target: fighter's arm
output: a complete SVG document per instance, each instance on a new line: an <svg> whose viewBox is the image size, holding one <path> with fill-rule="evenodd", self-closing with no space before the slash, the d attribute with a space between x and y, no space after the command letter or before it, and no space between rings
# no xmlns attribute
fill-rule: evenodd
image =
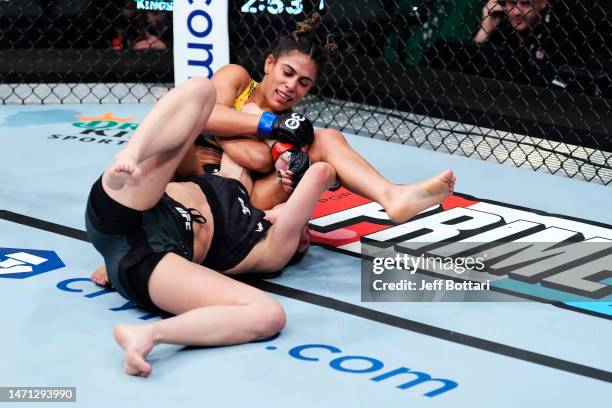
<svg viewBox="0 0 612 408"><path fill-rule="evenodd" d="M274 162L269 148L271 144L270 140L263 141L257 136L262 134L261 121L265 120L263 111L253 103L247 104L239 113L232 108L235 101L249 84L251 79L246 70L239 65L227 65L216 72L212 79L217 91L217 103L209 120L207 132L217 136L217 141L223 150L236 164L250 170L266 174L272 170ZM307 136L309 132L312 139L312 124L310 130L303 133L301 129L275 124L266 137L274 139L288 138L294 140L293 145L301 145L303 136ZM305 123L299 128L309 126Z"/></svg>
<svg viewBox="0 0 612 408"><path fill-rule="evenodd" d="M288 142L296 146L312 143L313 131L312 124L304 118L297 122L299 127L289 126L283 115L278 116L260 111L256 113L240 112L234 110L233 105L235 101L250 82L250 77L246 70L238 65L230 64L221 68L213 75L212 80L217 92L216 104L206 126L205 132L216 136L219 143L224 151L239 165L248 169L264 173L269 172L273 164L268 145L259 138L259 136ZM193 162L188 166L181 166L187 169L194 169ZM187 154L186 159L193 158L195 154Z"/></svg>
<svg viewBox="0 0 612 408"><path fill-rule="evenodd" d="M228 154L240 165L250 170L260 171L263 167L270 169L272 165L271 157L264 164L263 159L257 162L257 158L270 156L268 148L259 138L255 137L259 121L259 116L236 111L232 108L235 100L250 82L250 78L245 69L238 65L228 64L218 70L211 79L216 91L216 102L212 112L204 128L199 132L216 135L221 140L234 140L238 137L242 140L250 142L251 146L242 145L237 149L229 149ZM175 173L175 179L202 174L203 171L199 163L195 146L193 146L185 154Z"/></svg>
<svg viewBox="0 0 612 408"><path fill-rule="evenodd" d="M250 170L261 172L269 172L272 167L272 160L269 149L263 141L255 136L261 114L252 114L236 111L232 108L235 100L250 82L250 77L243 67L231 64L223 67L214 74L212 80L217 92L216 104L203 132L215 135L222 149L239 165ZM195 147L192 147L186 154L176 172L176 178L203 173L198 161Z"/></svg>
<svg viewBox="0 0 612 408"><path fill-rule="evenodd" d="M215 73L211 79L217 91L217 101L212 113L207 123L207 127L206 132L220 138L242 136L257 136L260 116L237 111L233 109L233 104L240 94L248 85L250 81L250 76L244 68L238 65L232 64L224 66Z"/></svg>
<svg viewBox="0 0 612 408"><path fill-rule="evenodd" d="M276 114L269 112L263 112L257 115L234 111L232 107L236 99L250 82L250 78L245 69L237 65L230 64L223 67L213 75L212 81L217 91L217 102L207 124L207 132L218 137L257 136L266 139L272 139L292 144L299 147L312 143L313 137L313 124L306 118L293 112Z"/></svg>
<svg viewBox="0 0 612 408"><path fill-rule="evenodd" d="M217 90L217 103L212 113L207 126L207 132L216 136L219 144L225 153L238 165L253 171L264 173L269 172L272 168L273 162L268 146L265 142L256 136L259 121L261 116L261 112L240 112L233 109L233 104L241 93L250 84L250 76L242 66L230 64L219 69L212 77L212 81Z"/></svg>
<svg viewBox="0 0 612 408"><path fill-rule="evenodd" d="M267 173L271 171L273 167L273 160L268 146L263 140L246 136L245 137L217 138L217 142L222 149L224 153L228 155L235 163L249 170L261 173Z"/></svg>

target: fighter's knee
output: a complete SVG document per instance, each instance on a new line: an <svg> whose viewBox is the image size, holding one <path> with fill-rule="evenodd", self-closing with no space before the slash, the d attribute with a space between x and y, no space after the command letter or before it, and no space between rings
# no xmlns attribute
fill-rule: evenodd
<svg viewBox="0 0 612 408"><path fill-rule="evenodd" d="M329 128L319 129L315 132L315 136L314 138L315 142L319 142L320 144L341 143L347 143L346 139L342 133L335 129Z"/></svg>
<svg viewBox="0 0 612 408"><path fill-rule="evenodd" d="M215 103L216 99L216 89L211 81L204 77L192 77L178 87L182 92L186 102L197 100L202 102Z"/></svg>
<svg viewBox="0 0 612 408"><path fill-rule="evenodd" d="M309 155L312 161L318 162L319 161L327 161L329 157L328 155L338 149L339 145L343 144L344 145L349 144L342 133L334 129L327 128L325 129L318 129L315 131L314 140L309 150Z"/></svg>
<svg viewBox="0 0 612 408"><path fill-rule="evenodd" d="M259 305L257 312L258 318L255 326L255 330L258 338L265 338L270 337L281 331L286 326L286 317L284 309L278 302L270 298Z"/></svg>
<svg viewBox="0 0 612 408"><path fill-rule="evenodd" d="M314 179L321 184L327 184L331 179L335 178L335 171L333 167L329 164L325 162L317 162L310 166L307 172L311 173Z"/></svg>

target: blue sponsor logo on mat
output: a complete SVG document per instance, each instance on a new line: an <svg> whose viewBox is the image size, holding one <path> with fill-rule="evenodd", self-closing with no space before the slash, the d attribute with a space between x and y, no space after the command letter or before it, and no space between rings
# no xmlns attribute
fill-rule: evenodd
<svg viewBox="0 0 612 408"><path fill-rule="evenodd" d="M322 360L330 367L339 372L350 374L368 374L370 380L377 383L383 382L401 390L411 389L416 386L421 395L428 397L435 397L459 387L459 383L447 378L434 378L428 372L410 369L404 366L389 370L383 362L373 357L354 355L337 355L344 353L341 349L332 345L322 344L305 344L290 348L287 354L298 360L310 362L318 362ZM273 351L279 348L275 346L267 346L266 350ZM258 342L268 342L274 340L276 336Z"/></svg>
<svg viewBox="0 0 612 408"><path fill-rule="evenodd" d="M341 349L332 345L322 344L305 344L290 348L287 353L292 357L298 360L312 362L319 362L322 358L333 369L340 372L351 374L370 374L376 372L369 380L379 383L383 381L393 385L396 389L405 390L423 384L428 388L418 387L423 396L434 397L455 389L459 386L458 382L445 378L434 378L428 372L415 370L405 367L400 367L390 370L386 369L386 364L376 358L357 355L337 356L344 353ZM268 343L277 339L281 333L277 334L269 338L253 341L249 343ZM280 349L274 345L268 345L265 350L274 351Z"/></svg>
<svg viewBox="0 0 612 408"><path fill-rule="evenodd" d="M64 267L65 265L55 252L46 250L23 249L13 248L0 248L0 278L23 279Z"/></svg>

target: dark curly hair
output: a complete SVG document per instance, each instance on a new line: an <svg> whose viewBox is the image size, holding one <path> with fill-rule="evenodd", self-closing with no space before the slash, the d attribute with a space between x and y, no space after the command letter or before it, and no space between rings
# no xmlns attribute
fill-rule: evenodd
<svg viewBox="0 0 612 408"><path fill-rule="evenodd" d="M275 58L288 54L293 51L298 51L309 56L315 62L318 72L329 61L339 54L338 46L333 41L333 36L330 34L323 35L323 40L320 33L324 31L321 22L321 18L319 14L315 12L305 20L297 23L295 31L286 36L281 37L278 41L272 48L269 53Z"/></svg>

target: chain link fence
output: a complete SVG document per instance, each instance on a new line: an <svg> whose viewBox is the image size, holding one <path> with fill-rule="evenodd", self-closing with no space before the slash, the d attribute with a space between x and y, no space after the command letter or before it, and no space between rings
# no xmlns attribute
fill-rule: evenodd
<svg viewBox="0 0 612 408"><path fill-rule="evenodd" d="M280 33L288 33L308 12L320 11L325 26L339 44L343 55L320 76L316 89L297 107L320 125L396 142L608 184L612 181L612 29L610 0L579 2L561 0L229 0L231 61L245 66L256 80L261 78L265 55ZM57 0L0 0L1 99L3 103L136 102L157 100L172 83L171 16L169 12L136 10L152 2L135 1Z"/></svg>
<svg viewBox="0 0 612 408"><path fill-rule="evenodd" d="M166 91L173 78L171 13L162 11L138 10L139 2L127 0L0 0L0 75L3 85L0 91L2 103L88 103L153 101Z"/></svg>

